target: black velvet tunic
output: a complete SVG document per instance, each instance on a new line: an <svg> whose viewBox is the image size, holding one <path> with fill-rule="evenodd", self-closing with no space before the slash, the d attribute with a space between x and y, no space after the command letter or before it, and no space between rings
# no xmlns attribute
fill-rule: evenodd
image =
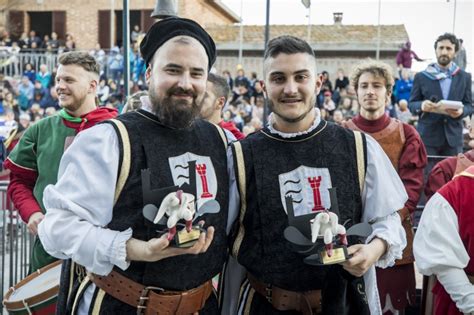
<svg viewBox="0 0 474 315"><path fill-rule="evenodd" d="M151 170L151 189L157 189L176 185L176 177L172 173L174 168L169 159L186 154L192 158L198 156L199 161L211 161L211 165L206 165L208 174L214 172L216 176L207 176L207 187L218 187L212 197L219 202L221 210L214 214L204 214L199 220L205 220L205 227L212 225L215 229L214 238L207 252L199 255L185 255L173 257L150 263L133 261L125 271L118 268L114 270L143 285L159 287L169 290L180 291L194 288L209 280L221 271L228 253L228 242L226 230L228 211L228 188L227 157L225 145L215 126L202 120L197 120L192 127L185 129L172 129L160 124L155 116L143 110L122 115L117 118L126 126L131 148L131 165L130 172L123 189L113 209L113 217L107 228L118 231L124 231L129 228L133 229L133 237L145 241L158 236L156 229L142 216L143 203L141 171L145 169ZM137 314L135 309L105 294L100 309L100 314ZM200 313L205 314L214 314L217 309L217 302L214 296ZM73 300L79 292L75 292L69 296L66 314L70 313ZM124 144L123 139L120 139L120 161L122 161ZM62 278L67 281L68 266L64 266ZM64 307L66 297L62 294L60 302ZM203 180L196 171L195 181ZM93 305L97 296L97 289L91 304ZM185 163L179 167L185 169L189 166ZM76 280L75 289L79 285ZM58 313L62 313L59 306ZM62 289L61 293L68 291ZM200 196L198 188L198 200Z"/></svg>
<svg viewBox="0 0 474 315"><path fill-rule="evenodd" d="M353 131L322 121L317 128L308 134L289 139L280 137L266 129L256 133L241 141L245 165L246 191L246 209L242 224L243 230L243 239L237 255L238 260L248 271L262 282L293 291L304 291L318 289L323 289L323 309L326 314L345 314L349 312L348 303L353 305L362 315L368 307L365 296L363 279L354 278L342 269L341 265L323 266L311 266L303 263L303 256L294 252L284 237L284 231L288 224L288 217L282 198L289 195L293 198L295 207L302 203L310 205L306 212L311 213L311 206L315 204L309 182L310 178L318 178L313 174L329 174L330 179L322 179L328 183L326 187L336 187L339 207L339 224L345 223L346 228L360 222L362 214L362 205L358 174L355 139ZM359 286L362 290L361 294L354 294ZM257 309L261 312L265 309L258 305ZM362 302L362 308L354 306ZM287 183L291 183L291 189L287 188ZM364 138L364 152L367 151ZM272 313L269 308L265 312ZM282 181L282 175L286 180Z"/></svg>

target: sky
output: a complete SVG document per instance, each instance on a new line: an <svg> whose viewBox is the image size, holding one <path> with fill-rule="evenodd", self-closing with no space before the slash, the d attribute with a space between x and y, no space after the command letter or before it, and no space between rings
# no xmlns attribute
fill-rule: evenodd
<svg viewBox="0 0 474 315"><path fill-rule="evenodd" d="M464 40L464 46L467 52L468 64L467 70L471 72L474 70L474 33L473 29L474 5L474 0L380 0L380 24L404 24L412 45L412 50L416 52L420 58L428 59L432 62L436 61L434 49L434 42L438 36L446 32L453 32L453 25L455 35ZM308 24L308 13L310 12L311 24L333 24L333 12L343 12L342 24L362 24L377 25L378 21L379 0L367 0L363 1L349 0L311 0L310 11L304 7L300 0L270 0L270 24ZM244 24L265 24L266 8L266 0L220 0L240 17L242 8L242 18ZM412 68L417 71L424 69L428 62L414 62Z"/></svg>

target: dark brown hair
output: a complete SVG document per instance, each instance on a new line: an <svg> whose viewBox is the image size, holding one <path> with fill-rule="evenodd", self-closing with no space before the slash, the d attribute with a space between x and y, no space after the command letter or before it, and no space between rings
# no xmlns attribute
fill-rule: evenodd
<svg viewBox="0 0 474 315"><path fill-rule="evenodd" d="M217 98L224 97L227 102L227 100L230 92L230 88L225 78L219 75L213 73L209 73L208 77L208 81L213 84L213 91Z"/></svg>
<svg viewBox="0 0 474 315"><path fill-rule="evenodd" d="M314 51L309 44L305 41L301 39L294 36L288 35L284 35L274 38L269 41L266 49L264 55L264 60L270 57L274 58L281 53L288 54L288 55L300 53L306 53L314 57L315 57Z"/></svg>

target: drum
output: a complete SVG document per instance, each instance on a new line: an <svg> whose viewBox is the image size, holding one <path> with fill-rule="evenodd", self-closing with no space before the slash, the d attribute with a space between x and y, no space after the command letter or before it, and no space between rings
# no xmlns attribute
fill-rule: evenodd
<svg viewBox="0 0 474 315"><path fill-rule="evenodd" d="M59 260L40 269L30 275L8 290L8 291L4 298L3 303L9 314L20 315L26 314L41 315L55 314L56 302L59 290L59 286L62 260Z"/></svg>

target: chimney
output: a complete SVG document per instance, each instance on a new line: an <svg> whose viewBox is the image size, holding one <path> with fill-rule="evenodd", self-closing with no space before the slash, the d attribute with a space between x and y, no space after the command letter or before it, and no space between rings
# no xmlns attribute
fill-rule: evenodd
<svg viewBox="0 0 474 315"><path fill-rule="evenodd" d="M334 12L333 15L334 20L334 24L339 25L341 25L342 24L343 12Z"/></svg>

